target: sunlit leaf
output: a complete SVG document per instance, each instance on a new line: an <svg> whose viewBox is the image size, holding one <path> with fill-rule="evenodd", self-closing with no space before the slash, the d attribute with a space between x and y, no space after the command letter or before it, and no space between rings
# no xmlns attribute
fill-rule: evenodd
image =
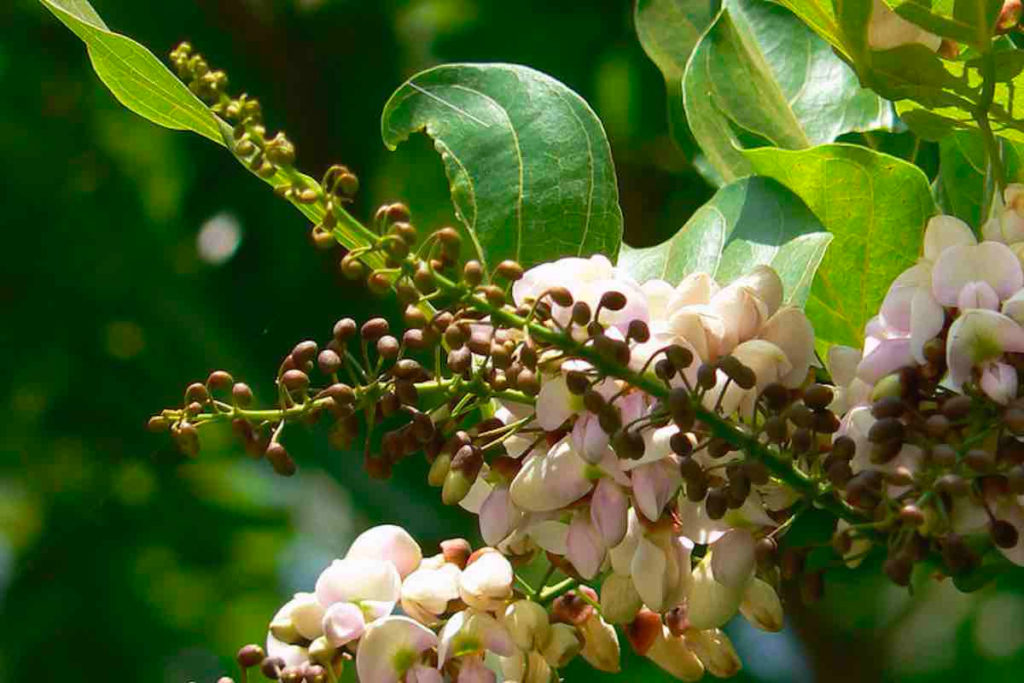
<svg viewBox="0 0 1024 683"><path fill-rule="evenodd" d="M86 0L39 0L51 12L86 44L91 61L98 76L125 107L159 125L176 130L191 130L220 144L224 144L216 116L166 67L149 50L127 37L110 31Z"/></svg>
<svg viewBox="0 0 1024 683"><path fill-rule="evenodd" d="M785 8L759 0L726 0L723 10L698 45L687 68L683 84L685 108L692 132L713 165L729 180L749 174L751 168L742 153L741 129L782 148L800 149L831 141L848 132L892 127L896 121L890 104L859 85L856 75L834 54L831 48Z"/></svg>
<svg viewBox="0 0 1024 683"><path fill-rule="evenodd" d="M746 178L721 188L671 239L653 247L638 249L624 247L618 264L640 281L660 278L674 285L691 272L707 272L724 284L748 272L756 265L771 265L783 279L786 302L802 305L806 299L816 270L832 238L798 197L774 181L764 178Z"/></svg>
<svg viewBox="0 0 1024 683"><path fill-rule="evenodd" d="M381 119L384 142L393 149L413 132L422 130L433 139L446 167L456 214L470 236L470 252L486 265L494 266L503 259L515 259L527 266L561 257L602 253L614 259L621 243L622 219L610 149L601 124L586 102L560 82L527 67L501 64L456 64L437 67L417 74L394 93L386 105Z"/></svg>
<svg viewBox="0 0 1024 683"><path fill-rule="evenodd" d="M819 343L859 346L862 342L864 325L875 314L890 284L897 275L915 262L919 253L925 224L935 210L926 176L915 166L902 160L855 145L833 144L800 151L765 148L745 152L758 174L776 179L803 199L835 239L820 268L806 307L813 323Z"/></svg>
<svg viewBox="0 0 1024 683"><path fill-rule="evenodd" d="M977 229L984 221L983 211L991 197L993 182L988 173L985 146L978 132L957 132L942 139L940 143L940 161L937 191L943 211L960 218ZM1018 182L1024 178L1024 145L1003 140L1002 155L1007 182Z"/></svg>

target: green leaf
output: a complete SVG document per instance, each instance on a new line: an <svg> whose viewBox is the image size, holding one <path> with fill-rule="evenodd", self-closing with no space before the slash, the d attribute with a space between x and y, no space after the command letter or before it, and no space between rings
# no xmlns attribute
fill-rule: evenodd
<svg viewBox="0 0 1024 683"><path fill-rule="evenodd" d="M936 190L941 199L940 205L944 212L956 216L978 229L984 221L983 211L990 201L993 184L992 179L988 177L985 146L980 134L976 132L965 131L946 136L940 142L940 164ZM1002 140L1002 156L1007 182L1019 182L1024 179L1024 145Z"/></svg>
<svg viewBox="0 0 1024 683"><path fill-rule="evenodd" d="M159 125L176 130L191 130L220 144L225 144L217 118L191 91L146 48L127 37L110 31L86 0L40 0L42 4L84 42L96 73L119 101L130 110Z"/></svg>
<svg viewBox="0 0 1024 683"><path fill-rule="evenodd" d="M779 4L787 8L801 19L815 32L834 47L839 48L843 45L843 33L836 16L832 0L777 0Z"/></svg>
<svg viewBox="0 0 1024 683"><path fill-rule="evenodd" d="M993 35L995 24L1003 4L1003 0L883 0L900 16L934 34L979 48L986 48Z"/></svg>
<svg viewBox="0 0 1024 683"><path fill-rule="evenodd" d="M807 298L815 272L832 238L801 200L776 182L765 178L746 178L720 189L711 200L697 211L673 237L661 244L649 248L635 249L624 246L618 264L641 282L657 278L675 285L691 272L708 272L723 285L748 272L756 265L772 265L784 282L786 303L802 305Z"/></svg>
<svg viewBox="0 0 1024 683"><path fill-rule="evenodd" d="M637 0L634 13L634 23L642 48L663 74L666 82L677 87L681 81L690 55L701 36L714 19L721 4L716 0Z"/></svg>
<svg viewBox="0 0 1024 683"><path fill-rule="evenodd" d="M726 0L721 14L701 40L691 58L683 80L684 103L692 132L711 162L727 181L750 173L750 167L742 152L742 137L737 128L782 148L799 149L834 140L843 133L893 127L896 121L890 104L859 85L856 75L835 55L829 46L786 9L762 0Z"/></svg>
<svg viewBox="0 0 1024 683"><path fill-rule="evenodd" d="M432 138L445 166L457 216L468 233L474 256L491 268L503 259L516 259L525 267L564 256L603 253L614 261L621 243L622 219L610 149L600 122L586 102L560 82L524 66L500 64L452 64L421 72L401 86L386 104L382 118L382 136L391 149L420 129Z"/></svg>
<svg viewBox="0 0 1024 683"><path fill-rule="evenodd" d="M806 307L821 348L828 344L862 345L864 324L876 313L892 280L916 261L920 250L925 223L935 212L927 178L919 168L902 160L855 145L832 144L801 151L791 151L766 148L745 152L757 173L776 179L800 197L834 236L834 241L819 270Z"/></svg>
<svg viewBox="0 0 1024 683"><path fill-rule="evenodd" d="M661 71L666 83L669 131L679 147L685 150L693 148L693 142L689 139L681 85L687 62L700 37L715 18L720 6L720 0L636 0L634 14L634 23L638 38L645 52Z"/></svg>

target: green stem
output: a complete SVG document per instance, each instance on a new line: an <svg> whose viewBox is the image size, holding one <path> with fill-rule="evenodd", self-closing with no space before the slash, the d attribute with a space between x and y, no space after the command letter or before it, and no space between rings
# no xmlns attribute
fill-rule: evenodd
<svg viewBox="0 0 1024 683"><path fill-rule="evenodd" d="M981 96L974 110L973 115L981 133L985 146L988 171L995 184L995 191L1001 193L1006 189L1006 178L1001 156L1000 145L992 130L989 119L989 112L993 103L996 83L995 62L994 53L990 50L983 54L981 68L983 79ZM982 219L986 220L991 208L991 200L986 200Z"/></svg>
<svg viewBox="0 0 1024 683"><path fill-rule="evenodd" d="M538 600L542 603L547 603L579 585L579 580L572 578L568 578L555 585L545 588L539 592Z"/></svg>

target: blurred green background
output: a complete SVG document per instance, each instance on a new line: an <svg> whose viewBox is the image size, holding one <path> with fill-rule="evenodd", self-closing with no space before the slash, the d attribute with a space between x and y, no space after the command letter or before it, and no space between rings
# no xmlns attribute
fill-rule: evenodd
<svg viewBox="0 0 1024 683"><path fill-rule="evenodd" d="M291 593L310 586L318 571L366 526L387 521L407 526L430 551L443 536L477 536L471 517L441 506L435 491L425 488L422 462L406 462L387 485L366 479L357 456L328 451L323 433L294 433L288 441L302 469L286 481L246 458L225 434L210 434L199 462L184 462L166 438L144 432L148 415L176 403L185 384L223 366L269 397L277 361L297 340L326 338L336 317L396 311L338 277L337 254L310 249L305 221L217 147L195 136L158 129L121 108L93 76L82 44L33 0L6 0L0 4L0 186L3 244L0 283L3 424L0 437L0 681L212 681L231 670L231 655L240 644L262 639L268 618ZM181 39L191 40L235 85L261 98L271 128L284 127L299 149L299 164L316 176L335 160L348 164L364 182L353 212L365 216L385 200L406 200L420 226L435 227L454 221L440 162L422 135L390 154L379 141L378 115L389 93L415 71L446 61L504 61L528 64L562 80L589 100L606 125L618 169L628 242L641 247L669 236L713 191L666 134L664 83L634 38L628 0L410 0L177 0L173 2L94 1L107 23L164 55ZM784 634L761 634L738 622L729 628L746 665L744 681L1020 680L1024 664L1024 597L1021 586L994 586L967 597L936 583L914 599L874 578L878 573L835 571L822 604L791 608ZM664 681L658 669L630 659L621 681ZM574 664L566 680L612 680Z"/></svg>

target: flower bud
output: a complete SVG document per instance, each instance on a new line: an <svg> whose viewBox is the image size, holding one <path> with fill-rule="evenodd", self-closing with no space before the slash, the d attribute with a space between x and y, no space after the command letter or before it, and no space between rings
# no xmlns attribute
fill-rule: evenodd
<svg viewBox="0 0 1024 683"><path fill-rule="evenodd" d="M557 669L565 666L580 652L582 645L575 627L567 624L557 623L551 625L549 638L541 653L550 666Z"/></svg>
<svg viewBox="0 0 1024 683"><path fill-rule="evenodd" d="M615 628L604 620L596 611L592 611L589 617L576 627L583 638L583 646L580 653L588 663L596 669L617 674L621 670L620 661L621 649Z"/></svg>
<svg viewBox="0 0 1024 683"><path fill-rule="evenodd" d="M612 572L605 579L601 587L600 600L602 614L607 621L613 624L626 624L632 622L643 604L631 577Z"/></svg>
<svg viewBox="0 0 1024 683"><path fill-rule="evenodd" d="M510 563L502 554L492 548L484 548L466 567L459 579L459 591L464 602L471 607L484 611L497 609L503 601L508 599L512 593L513 571Z"/></svg>
<svg viewBox="0 0 1024 683"><path fill-rule="evenodd" d="M705 667L683 637L674 636L659 622L659 632L649 649L643 654L669 674L682 681L699 681L704 675Z"/></svg>
<svg viewBox="0 0 1024 683"><path fill-rule="evenodd" d="M421 567L406 577L401 587L401 604L404 611L418 621L428 626L433 626L437 624L441 615L447 611L450 601L459 599L459 568L454 564L443 562L439 568Z"/></svg>
<svg viewBox="0 0 1024 683"><path fill-rule="evenodd" d="M742 664L730 640L726 634L716 628L705 630L690 629L685 637L687 643L695 653L708 672L715 676L722 678L733 676L741 670Z"/></svg>
<svg viewBox="0 0 1024 683"><path fill-rule="evenodd" d="M519 600L509 605L504 612L503 623L518 648L524 651L539 650L546 643L550 633L549 618L547 612L542 606L535 602L527 600Z"/></svg>
<svg viewBox="0 0 1024 683"><path fill-rule="evenodd" d="M771 632L776 632L781 630L783 626L783 610L781 602L777 594L770 584L755 577L748 585L739 608L741 613L748 622L760 629Z"/></svg>

